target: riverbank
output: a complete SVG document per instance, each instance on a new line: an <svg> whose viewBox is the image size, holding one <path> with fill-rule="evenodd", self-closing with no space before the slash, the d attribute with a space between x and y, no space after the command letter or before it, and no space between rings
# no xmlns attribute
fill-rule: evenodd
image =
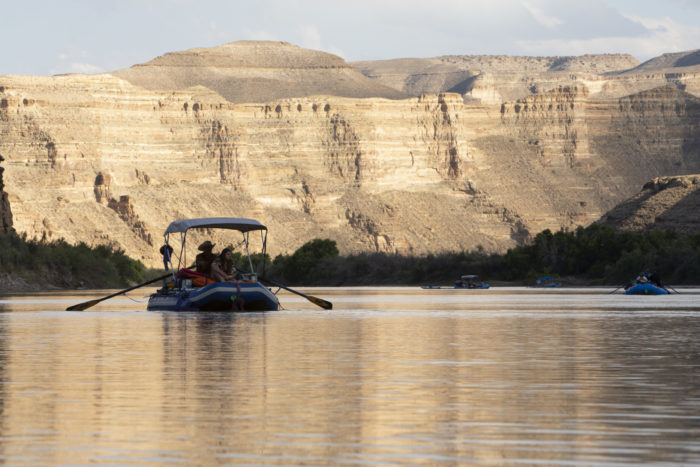
<svg viewBox="0 0 700 467"><path fill-rule="evenodd" d="M267 256L252 255L256 269L261 276L292 287L322 286L326 287L451 285L463 275L473 274L493 286L532 286L539 277L550 276L565 286L620 286L635 278L644 268L654 272L666 283L676 286L695 284L700 276L700 234L682 234L664 231L628 232L594 224L586 228L580 227L573 232L561 231L553 233L545 229L528 244L510 249L504 254L486 253L480 249L470 252L449 252L424 256L409 256L387 253L364 253L340 256L334 240L314 238L290 255L279 255L272 260ZM163 269L147 269L142 263L106 246L89 247L84 244L73 246L61 241L46 243L11 234L0 236L0 294L58 290L103 289L121 289L148 281L163 274ZM241 269L246 269L247 258L235 251L234 262Z"/></svg>

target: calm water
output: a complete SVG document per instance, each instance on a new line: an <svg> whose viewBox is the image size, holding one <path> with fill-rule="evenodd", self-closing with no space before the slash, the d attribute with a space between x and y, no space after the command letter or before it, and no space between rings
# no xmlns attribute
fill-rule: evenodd
<svg viewBox="0 0 700 467"><path fill-rule="evenodd" d="M320 310L300 296L280 293L285 311L247 314L145 312L144 295L151 289L140 289L80 312L63 312L67 306L114 292L94 291L80 295L0 296L0 463L41 465L59 464L308 465L616 465L627 464L700 465L700 289L678 289L681 294L664 297L638 297L607 293L612 289L558 289L422 290L418 288L298 289L334 302L334 311Z"/></svg>

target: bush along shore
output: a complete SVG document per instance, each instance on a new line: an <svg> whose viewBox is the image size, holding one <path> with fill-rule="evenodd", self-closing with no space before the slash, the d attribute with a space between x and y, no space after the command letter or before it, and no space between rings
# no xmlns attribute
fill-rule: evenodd
<svg viewBox="0 0 700 467"><path fill-rule="evenodd" d="M14 233L0 235L0 292L15 292L60 289L70 289L119 288L155 277L163 271L148 269L140 262L125 255L123 251L113 249L108 246L90 247L83 243L71 245L62 240L53 241L31 240L24 235L20 236Z"/></svg>
<svg viewBox="0 0 700 467"><path fill-rule="evenodd" d="M475 251L418 256L378 253L366 253L341 256L334 241L327 239L312 239L290 255L279 255L273 259L254 254L253 259L261 276L290 285L327 286L414 285L450 285L463 274L476 274L486 281L516 285L532 285L539 276L551 276L562 278L565 285L604 285L619 286L628 282L646 267L657 273L665 283L677 285L700 284L700 234L683 234L667 231L628 232L594 224L574 231L544 231L538 234L529 245L515 247L502 254L485 253L480 247ZM141 262L128 257L121 251L105 246L70 245L62 240L50 242L31 240L15 234L0 235L0 292L61 289L98 288L122 288L150 280L163 274L163 270L146 268ZM246 262L238 252L234 256L241 266Z"/></svg>

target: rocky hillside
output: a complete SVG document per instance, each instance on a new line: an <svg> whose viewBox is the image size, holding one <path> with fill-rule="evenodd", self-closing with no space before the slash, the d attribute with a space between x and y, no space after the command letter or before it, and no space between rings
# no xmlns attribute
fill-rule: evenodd
<svg viewBox="0 0 700 467"><path fill-rule="evenodd" d="M623 230L638 231L659 229L687 233L700 233L700 175L689 175L687 176L661 177L653 179L644 185L641 191L631 198L626 200L604 215L599 223Z"/></svg>
<svg viewBox="0 0 700 467"><path fill-rule="evenodd" d="M455 92L462 94L466 102L475 101L496 105L500 102L525 98L563 86L586 85L591 97L617 98L670 83L699 97L700 49L681 53L667 54L641 64L632 56L624 54L612 54L554 57L462 56L447 56L432 58L415 58L357 62L351 64L368 77L385 85L414 96L426 93Z"/></svg>
<svg viewBox="0 0 700 467"><path fill-rule="evenodd" d="M519 98L542 91L543 83L556 81L553 87L572 81L572 73L589 76L626 70L636 66L640 63L630 55L618 55L587 55L575 57L524 57L479 55L475 56L447 56L432 58L412 58L372 61L352 62L354 67L370 78L395 89L414 96L425 94L444 92L456 92L470 97L475 86L481 81L493 81L492 77L497 76L496 82L518 82L518 90L509 98Z"/></svg>
<svg viewBox="0 0 700 467"><path fill-rule="evenodd" d="M407 98L409 87L390 88L387 80L364 76L337 57L280 43L243 42L164 55L146 64L110 74L43 77L0 76L0 146L5 188L15 230L32 236L110 244L151 265L158 265L163 229L175 218L209 216L256 217L270 227L270 253L291 252L314 237L336 239L341 252L379 251L415 254L478 248L496 252L524 242L541 230L589 224L633 194L645 181L658 176L700 173L700 80L695 72L628 74L615 71L638 64L628 56L587 56L564 59L514 58L484 74L465 67L469 83L445 93L449 81L444 74L434 92Z"/></svg>
<svg viewBox="0 0 700 467"><path fill-rule="evenodd" d="M206 49L191 49L186 51L169 53L146 63L112 73L112 75L122 78L137 86L152 90L180 90L195 86L203 86L223 96L227 101L235 103L254 102L264 102L284 98L323 95L358 98L372 97L395 98L408 97L405 93L384 86L377 81L366 77L338 57L327 53L305 49L283 42L259 42L243 41Z"/></svg>
<svg viewBox="0 0 700 467"><path fill-rule="evenodd" d="M692 51L675 53L669 53L653 58L634 68L625 72L631 74L649 72L656 72L664 70L670 73L675 72L687 72L689 71L700 72L700 49Z"/></svg>

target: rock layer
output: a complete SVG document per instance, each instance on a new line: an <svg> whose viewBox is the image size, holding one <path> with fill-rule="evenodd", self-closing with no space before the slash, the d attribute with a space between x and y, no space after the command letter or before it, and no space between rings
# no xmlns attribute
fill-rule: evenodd
<svg viewBox="0 0 700 467"><path fill-rule="evenodd" d="M481 248L496 252L526 241L537 231L590 224L649 179L664 174L700 173L700 100L686 89L698 87L693 74L673 82L650 78L596 75L595 79L559 79L558 70L541 83L533 76L526 93L514 99L502 98L514 85L513 75L481 77L479 99L473 86L463 94L442 92L392 100L373 94L386 86L355 85L352 97L310 94L316 87L315 70L332 71L337 82L354 72L338 58L299 48L290 59L288 44L260 44L271 59L254 62L258 43L239 44L207 50L165 56L150 63L153 73L126 73L40 77L0 76L0 153L5 159L5 185L16 229L31 236L109 244L153 266L161 265L158 250L164 229L173 219L206 216L256 217L271 228L270 253L291 252L314 237L335 239L342 253L370 251L421 254ZM285 98L273 99L277 92L263 83L253 91L264 102L244 103L235 98L235 78L215 90L206 87L213 72L260 73L261 64L299 84L285 88ZM209 234L194 235L193 245ZM207 80L189 79L198 73Z"/></svg>

